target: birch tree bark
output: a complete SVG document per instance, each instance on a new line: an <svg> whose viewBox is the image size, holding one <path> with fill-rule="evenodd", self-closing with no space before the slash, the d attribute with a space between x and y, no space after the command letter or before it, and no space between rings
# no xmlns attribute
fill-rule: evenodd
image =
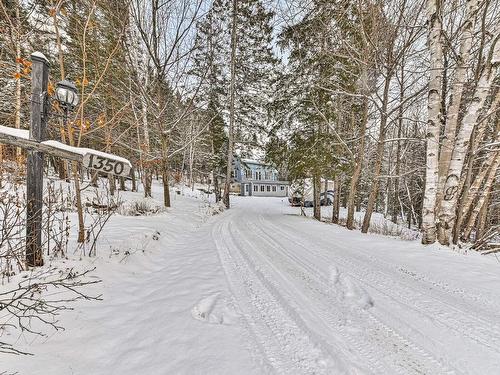
<svg viewBox="0 0 500 375"><path fill-rule="evenodd" d="M456 225L459 231L462 223L463 223L463 219L467 214L472 206L473 202L480 192L481 186L483 186L484 182L487 178L492 164L497 166L493 168L498 168L498 162L500 162L500 159L497 155L496 160L493 154L493 157L489 157L485 162L483 168L474 180L474 181L466 193L462 198L464 201L461 208L461 213L457 219Z"/></svg>
<svg viewBox="0 0 500 375"><path fill-rule="evenodd" d="M437 206L439 207L443 194L443 186L444 188L447 172L451 159L455 141L455 136L459 120L459 113L462 101L462 97L467 77L467 71L470 65L470 51L472 46L473 32L479 4L479 0L468 0L466 17L461 38L459 53L457 57L458 63L452 88L452 93L449 106L446 117L446 122L444 138L442 142L441 150L439 158L439 182L437 196Z"/></svg>
<svg viewBox="0 0 500 375"><path fill-rule="evenodd" d="M492 188L496 175L500 161L500 157L498 153L495 156L495 162L491 166L489 170L488 176L484 185L481 191L478 201L471 214L468 221L464 231L463 238L468 239L469 238L477 218L484 205L486 202Z"/></svg>
<svg viewBox="0 0 500 375"><path fill-rule="evenodd" d="M456 143L453 152L444 187L442 201L439 214L439 242L444 245L449 245L452 235L452 231L455 224L459 185L461 175L472 131L477 124L480 115L484 109L489 95L491 91L493 82L496 79L500 62L500 55L499 30L497 29L495 33L496 37L491 48L491 60L486 66L480 78L471 102L466 112L456 139Z"/></svg>
<svg viewBox="0 0 500 375"><path fill-rule="evenodd" d="M443 64L443 51L441 10L442 4L440 0L427 0L427 11L429 27L428 34L428 39L430 54L430 75L428 93L428 116L426 138L426 162L425 185L422 212L422 244L433 244L436 240L436 220L435 216L436 198L438 186L438 166L439 144L440 126L442 119L442 107L441 103Z"/></svg>

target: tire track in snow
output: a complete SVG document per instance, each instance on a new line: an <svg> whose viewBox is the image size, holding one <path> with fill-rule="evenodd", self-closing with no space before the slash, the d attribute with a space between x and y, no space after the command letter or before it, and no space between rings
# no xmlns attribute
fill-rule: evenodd
<svg viewBox="0 0 500 375"><path fill-rule="evenodd" d="M319 273L310 270L305 273L300 271L295 267L287 265L287 272L307 288L305 292L297 288L293 288L295 298L291 297L285 297L283 287L276 283L268 269L270 267L273 268L275 263L268 260L262 260L261 263L264 262L268 263L269 267L264 267L260 264L259 268L266 268L269 272L263 272L264 275L268 274L269 283L275 285L275 289L279 290L282 294L281 299L283 305L286 305L288 311L292 310L294 315L301 315L297 311L299 302L294 301L299 295L304 296L307 292L310 298L305 298L300 302L307 306L311 306L314 310L321 309L313 313L315 320L322 322L322 327L329 335L324 339L318 338L320 332L311 332L310 336L316 336L316 340L320 341L321 347L328 347L327 351L334 354L336 349L340 352L344 352L347 350L327 342L336 339L336 335L342 338L344 344L347 343L348 351L348 357L356 357L352 362L363 363L371 373L378 374L383 374L387 373L387 366L384 365L381 360L387 353L377 355L368 342L365 342L364 337L357 339L350 333L348 325L352 326L352 318L353 311L339 308L337 304L341 303L329 292L328 288L320 287L316 279ZM258 252L257 248L247 243L253 252ZM311 293L316 293L316 299L311 299ZM325 298L327 298L329 303L323 304ZM304 323L306 330L312 330ZM351 321L346 325L346 320ZM397 373L403 373L399 371L394 371ZM271 259L277 261L275 257Z"/></svg>
<svg viewBox="0 0 500 375"><path fill-rule="evenodd" d="M280 231L279 228L271 234L265 230L264 220L261 216L259 225L252 221L244 230L238 232L238 238L243 238L246 233L257 230L260 234L259 239L265 242L267 246L257 247L247 240L247 246L253 248L252 254L263 253L268 248L265 255L268 259L263 261L267 261L271 274L277 264L282 264L285 271L291 276L308 287L309 297L314 297L311 304L319 320L327 322L326 328L333 334L340 334L353 350L369 361L368 365L371 371L378 374L393 373L408 374L406 373L451 374L456 371L448 368L426 351L378 319L368 311L361 309L354 309L350 306L343 306L340 300L335 301L335 295L332 291L331 284L313 264L292 254L284 248L282 244L275 240L276 233ZM345 317L349 317L349 325L340 322ZM361 332L349 328L362 328ZM269 279L273 279L272 274Z"/></svg>
<svg viewBox="0 0 500 375"><path fill-rule="evenodd" d="M272 293L242 256L238 248L231 238L229 226L230 214L220 223L216 224L212 233L222 265L226 273L233 295L245 317L248 326L256 338L258 344L265 357L265 361L278 373L325 374L330 372L332 364L325 361L320 350L311 343L308 337L290 317L275 298Z"/></svg>
<svg viewBox="0 0 500 375"><path fill-rule="evenodd" d="M394 283L392 275L365 266L366 263L352 255L347 247L338 244L334 245L347 251L343 256L339 256L330 251L326 257L317 246L312 246L312 242L305 246L302 238L298 237L293 231L286 231L266 219L266 224L273 228L284 238L321 258L326 261L333 261L344 266L350 274L365 285L376 288L378 292L383 294L399 303L402 303L430 319L437 322L451 330L495 352L500 354L500 330L496 325L477 316L477 312L466 311L437 298L424 289L411 286L403 282ZM312 240L325 244L329 248L334 247L318 238ZM288 228L293 229L289 224L282 224Z"/></svg>
<svg viewBox="0 0 500 375"><path fill-rule="evenodd" d="M232 237L233 243L242 242L244 243L238 247L242 256L272 293L282 307L293 319L300 328L309 336L315 347L319 347L324 352L329 353L332 359L330 362L338 361L338 356L341 355L345 362L350 364L342 369L338 369L334 374L345 373L353 374L366 373L357 363L359 363L360 356L353 353L345 348L345 341L338 342L334 344L325 342L335 339L335 336L329 335L326 340L319 337L317 333L310 330L296 307L291 306L292 299L285 297L284 293L291 287L296 298L299 294L304 296L305 306L316 308L315 304L308 304L312 301L306 297L302 291L289 284L287 289L276 283L275 279L270 277L266 271L268 267L275 268L273 263L263 260L256 262L246 249L251 250L253 255L259 250L253 245L251 241L245 240L243 235L231 225L228 235ZM380 363L377 357L373 356L370 359L372 365L368 366L371 373L386 373L385 368L381 367ZM327 319L319 319L324 322L328 319L330 324L325 323L324 327L328 332L333 325L332 316ZM357 342L352 341L352 347L358 352L363 352L363 347ZM300 281L313 278L313 275L305 274L300 274ZM337 314L336 320L342 320L347 315ZM339 331L345 332L345 324L340 324ZM351 340L351 337L344 335L343 340ZM315 319L321 318L314 314ZM318 288L316 292L323 293ZM290 280L281 278L286 282ZM305 285L311 286L310 282ZM302 310L302 314L307 313ZM263 262L267 263L265 266ZM377 369L381 371L374 371Z"/></svg>
<svg viewBox="0 0 500 375"><path fill-rule="evenodd" d="M396 271L400 274L417 282L422 285L422 288L427 289L431 288L435 291L442 294L447 297L459 298L469 305L473 304L474 305L480 304L486 314L490 315L494 319L500 318L500 304L492 297L489 298L481 293L472 293L459 288L455 288L447 283L442 281L436 280L426 274L415 272L403 267L395 268L393 264L390 263L368 254L359 255L351 254L362 261L368 261L371 263L376 263L383 268L390 272Z"/></svg>

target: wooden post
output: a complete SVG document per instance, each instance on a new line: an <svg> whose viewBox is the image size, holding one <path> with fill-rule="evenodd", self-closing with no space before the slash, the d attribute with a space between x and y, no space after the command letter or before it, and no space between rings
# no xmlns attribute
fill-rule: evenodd
<svg viewBox="0 0 500 375"><path fill-rule="evenodd" d="M43 265L41 241L42 223L43 183L43 153L38 151L29 151L27 158L27 210L26 233L26 265L29 267L39 266ZM32 84L30 134L30 139L40 142L44 141L47 117L47 109L45 104L47 95L49 63L45 56L38 52L31 54L32 63L31 80Z"/></svg>

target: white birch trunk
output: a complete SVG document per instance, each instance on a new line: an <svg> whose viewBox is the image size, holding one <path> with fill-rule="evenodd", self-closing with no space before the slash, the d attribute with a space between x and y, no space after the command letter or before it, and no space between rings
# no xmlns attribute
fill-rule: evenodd
<svg viewBox="0 0 500 375"><path fill-rule="evenodd" d="M436 240L436 226L435 213L436 199L438 184L438 164L439 144L440 124L442 119L441 96L442 88L443 58L442 35L441 12L441 4L439 0L428 0L427 5L428 22L429 22L428 40L430 52L430 77L428 93L428 120L426 138L426 179L422 212L422 230L423 234L422 239L422 244L433 244Z"/></svg>
<svg viewBox="0 0 500 375"><path fill-rule="evenodd" d="M465 228L463 238L468 239L470 235L475 223L479 213L483 207L491 190L491 188L496 176L496 173L500 164L500 157L498 153L495 153L495 159L489 170L488 176L482 190L477 203L472 212L470 216L467 224Z"/></svg>
<svg viewBox="0 0 500 375"><path fill-rule="evenodd" d="M439 215L439 242L447 246L450 242L453 228L455 224L459 185L461 175L472 131L477 124L479 116L483 111L489 95L491 91L493 82L497 75L500 61L500 42L491 47L495 49L493 50L491 64L487 65L479 80L475 93L463 119L462 124L456 138L456 143L454 147L449 169L447 173Z"/></svg>
<svg viewBox="0 0 500 375"><path fill-rule="evenodd" d="M467 71L470 65L470 51L471 49L476 16L478 11L479 0L467 0L467 12L460 43L460 47L458 57L458 65L455 74L455 78L452 87L452 93L446 119L445 135L442 144L439 161L439 182L437 196L437 206L439 207L443 195L443 191L452 154L455 141L455 136L459 119L459 114L465 83L467 79Z"/></svg>

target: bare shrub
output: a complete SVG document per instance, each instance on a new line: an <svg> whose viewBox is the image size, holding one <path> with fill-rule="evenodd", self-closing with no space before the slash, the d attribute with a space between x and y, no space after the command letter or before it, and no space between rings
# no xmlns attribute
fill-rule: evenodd
<svg viewBox="0 0 500 375"><path fill-rule="evenodd" d="M416 240L419 236L419 232L394 223L392 221L385 219L379 220L372 220L372 221L368 230L368 233L383 235L385 236L398 237L403 240L410 241ZM355 217L354 220L354 225L355 229L360 229L362 225L362 220ZM345 217L341 217L338 224L342 226L346 226L347 219Z"/></svg>
<svg viewBox="0 0 500 375"><path fill-rule="evenodd" d="M117 210L117 213L124 216L143 216L152 215L160 213L164 211L164 207L153 199L151 198L143 198L143 199L125 202L120 205Z"/></svg>
<svg viewBox="0 0 500 375"><path fill-rule="evenodd" d="M0 332L8 330L16 330L42 336L47 336L46 329L62 331L63 327L59 325L58 316L63 310L71 310L70 303L80 300L101 300L101 295L92 296L82 292L83 287L94 284L99 283L100 279L90 279L89 274L93 269L82 272L78 272L73 269L63 270L52 267L48 268L41 268L26 275L16 284L8 284L0 290ZM12 354L30 354L17 350L10 343L0 342L0 352Z"/></svg>

